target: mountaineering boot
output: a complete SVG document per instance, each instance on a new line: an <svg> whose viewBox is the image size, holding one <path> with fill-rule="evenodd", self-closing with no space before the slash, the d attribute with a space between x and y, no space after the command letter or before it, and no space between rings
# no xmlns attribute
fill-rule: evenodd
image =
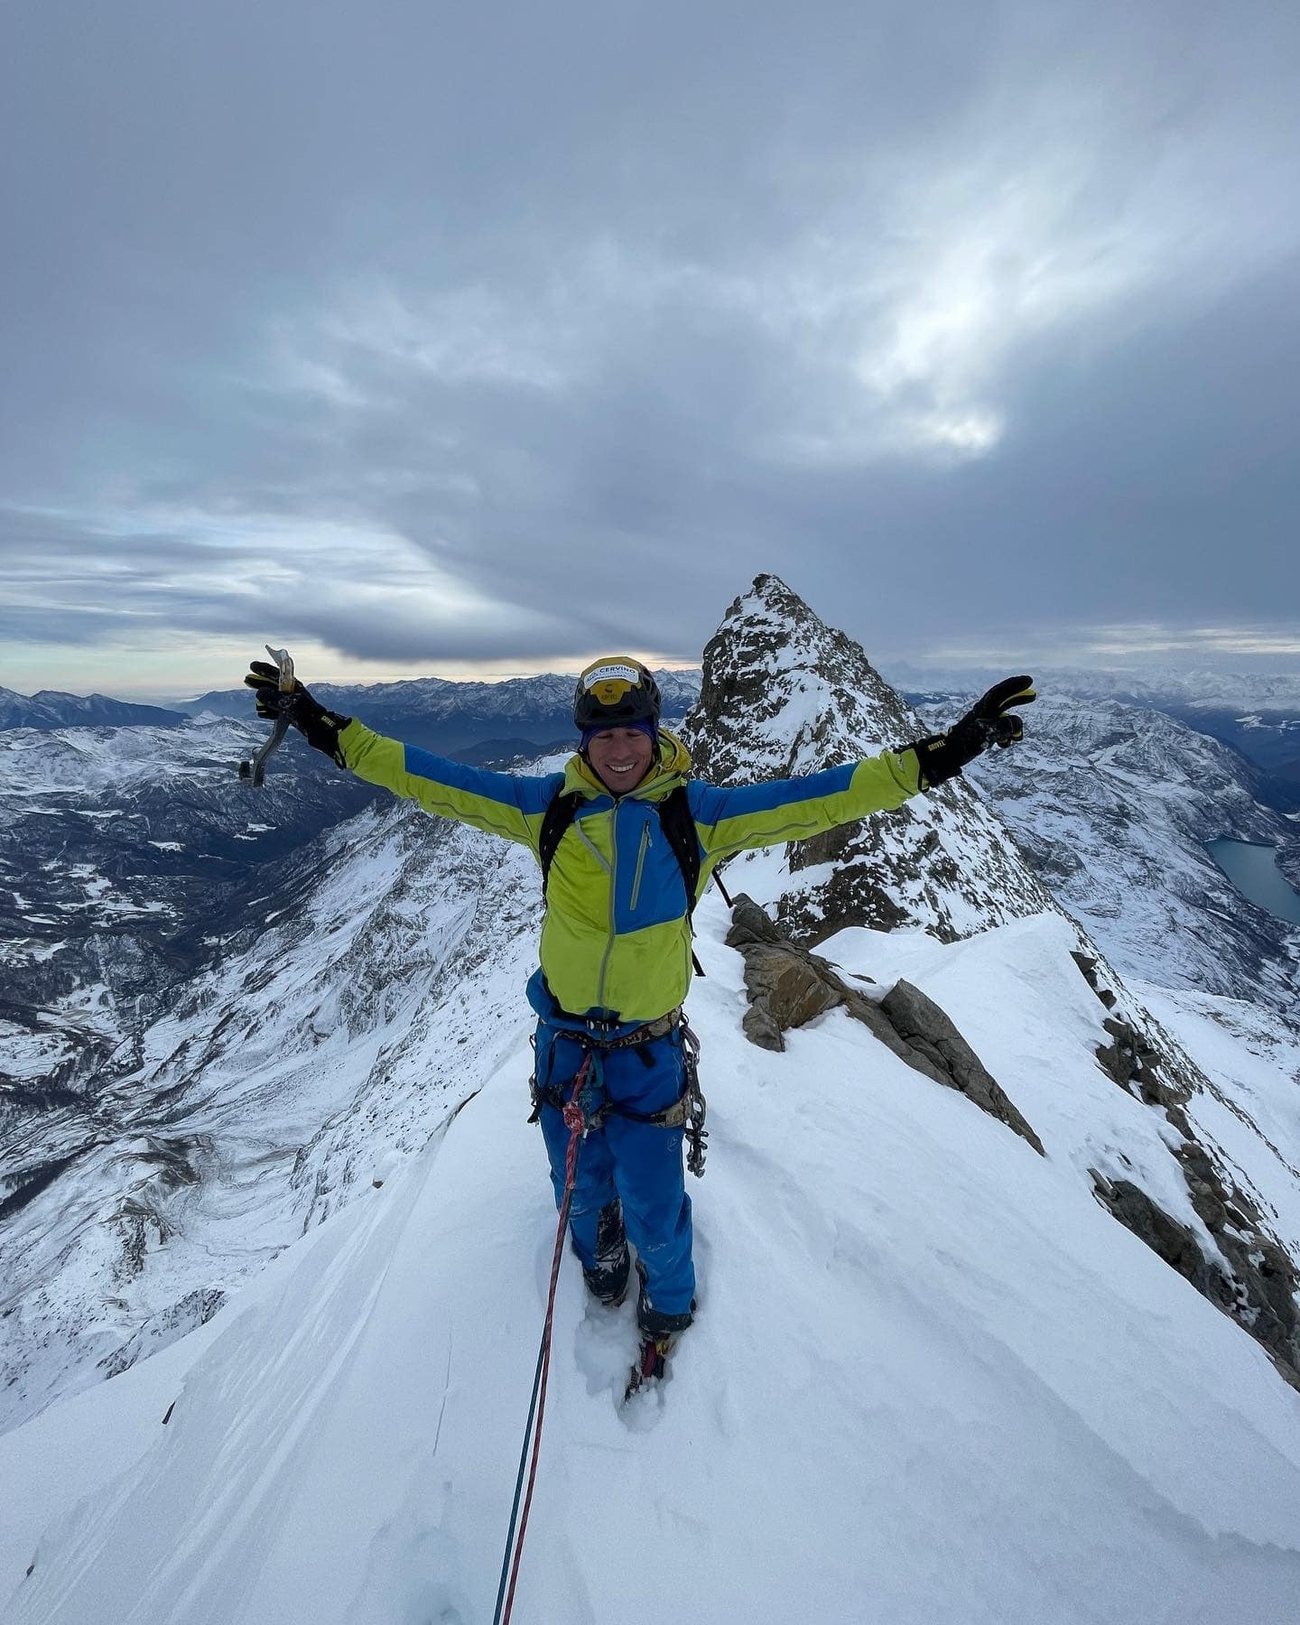
<svg viewBox="0 0 1300 1625"><path fill-rule="evenodd" d="M607 1307L618 1307L624 1301L630 1273L630 1257L624 1228L621 1201L616 1197L601 1210L597 1223L596 1250L596 1265L592 1268L583 1267L584 1279L589 1292Z"/></svg>
<svg viewBox="0 0 1300 1625"><path fill-rule="evenodd" d="M632 1366L624 1397L628 1399L648 1382L662 1380L666 1373L667 1362L682 1332L692 1324L696 1302L692 1300L689 1310L672 1315L654 1308L647 1294L645 1268L638 1259L639 1291L637 1309L637 1318L641 1341L637 1362Z"/></svg>
<svg viewBox="0 0 1300 1625"><path fill-rule="evenodd" d="M687 1312L667 1313L655 1308L648 1297L646 1271L639 1259L637 1269L640 1282L637 1307L637 1323L644 1337L651 1339L666 1337L673 1339L692 1324L696 1304L694 1298Z"/></svg>

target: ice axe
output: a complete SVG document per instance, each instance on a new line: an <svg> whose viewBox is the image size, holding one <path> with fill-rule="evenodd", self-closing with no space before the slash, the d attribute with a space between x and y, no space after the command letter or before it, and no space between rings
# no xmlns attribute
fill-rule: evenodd
<svg viewBox="0 0 1300 1625"><path fill-rule="evenodd" d="M252 757L239 763L239 778L250 783L254 788L264 785L266 761L282 742L291 724L289 708L284 706L275 720L270 737ZM287 650L273 648L267 644L266 651L276 663L279 670L279 694L288 696L295 688L295 681L293 660Z"/></svg>

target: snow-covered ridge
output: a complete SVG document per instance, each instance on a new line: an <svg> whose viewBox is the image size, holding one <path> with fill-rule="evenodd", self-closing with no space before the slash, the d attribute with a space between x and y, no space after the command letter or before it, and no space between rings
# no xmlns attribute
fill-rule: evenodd
<svg viewBox="0 0 1300 1625"><path fill-rule="evenodd" d="M817 943L847 926L904 930L914 925L946 942L1060 907L1033 876L1004 826L966 782L954 782L889 814L780 850L743 854L726 869L729 886L756 897L798 942ZM707 774L734 781L746 778L747 751L770 773L809 771L865 756L883 743L898 748L932 727L923 726L873 671L862 649L821 621L779 578L762 576L732 605L705 653L702 701L685 729ZM1213 1094L1214 1084L1123 983L1116 968L1078 922L1070 919L1073 950L1095 996L1109 1008L1103 1069L1157 1113L1170 1135L1162 1177L1203 1193L1202 1205L1213 1236L1206 1256L1190 1239L1181 1243L1184 1272L1264 1339L1290 1376L1300 1381L1297 1249L1270 1230L1268 1201L1210 1133L1197 1130L1193 1102ZM1170 1212L1148 1184L1112 1178L1097 1164L1089 1174L1113 1209L1157 1247ZM1022 748L1007 753L1014 787L1033 782L1033 761ZM1104 758L1120 758L1127 735L1108 725L1100 742ZM1148 745L1159 783L1172 778L1176 749L1164 760ZM1271 963L1277 984L1285 988L1292 966L1285 953ZM1266 1136L1255 1150L1271 1168L1276 1152ZM1151 719L1155 737L1165 741L1164 720ZM1225 1221L1233 1202L1240 1230Z"/></svg>
<svg viewBox="0 0 1300 1625"><path fill-rule="evenodd" d="M1046 893L977 791L961 785L881 819L875 843L778 848L733 862L727 874L854 978L912 982L945 1012L1034 1130L1047 1155L904 1062L838 1009L788 1033L784 1054L757 1050L740 1033L747 992L720 895L712 889L696 913L706 977L691 992L711 1110L710 1170L696 1196L702 1309L665 1387L629 1412L617 1405L632 1345L629 1316L588 1313L571 1259L563 1273L542 1477L523 1583L532 1617L605 1623L662 1609L666 1572L700 1621L964 1621L990 1625L1143 1617L1287 1619L1300 1579L1300 1412L1246 1323L1266 1316L1234 1271L1258 1241L1280 1317L1296 1308L1287 1272L1300 1252L1300 1127L1291 1108L1300 1053L1284 1022L1239 1000L1129 985L1084 934ZM540 1322L554 1218L540 1138L527 1124L528 1024L520 989L533 960L538 882L527 853L382 803L293 850L244 922L132 1035L132 1068L25 1126L22 1168L37 1175L6 1225L25 1273L0 1327L15 1374L12 1418L138 1362L0 1440L0 1471L30 1488L0 1512L0 1592L16 1625L96 1620L353 1625L489 1618ZM707 655L700 707L686 729L705 775L725 780L809 770L928 732L849 641L767 576L729 610ZM1145 1247L1093 1197L1133 1190L1153 1228ZM635 1530L619 1564L579 1529ZM1123 746L1089 739L1111 772L1131 770ZM997 759L1033 777L1032 750ZM744 1483L742 1504L717 1497L717 1483Z"/></svg>
<svg viewBox="0 0 1300 1625"><path fill-rule="evenodd" d="M203 933L187 974L165 989L166 1015L150 1020L149 979L137 968L125 982L115 953L108 986L58 994L56 1022L9 1034L14 1076L48 1114L21 1119L23 1137L9 1139L9 1177L0 1198L26 1202L23 1192L71 1159L22 1223L65 1239L32 1255L35 1281L72 1242L137 1284L117 1294L126 1311L108 1324L80 1297L66 1314L38 1292L32 1317L15 1322L11 1371L25 1367L27 1339L47 1340L53 1323L82 1328L115 1368L179 1331L245 1271L352 1190L369 1133L383 1133L382 1115L359 1138L348 1112L358 1074L379 1079L364 1030L339 1012L403 1010L422 1033L431 1030L409 989L420 960L421 922L436 900L487 883L487 907L518 923L521 980L531 951L532 879L494 861L497 842L404 814L341 827L321 847L284 848L257 895L240 894L225 929L207 903ZM733 863L731 883L751 892L804 941L819 941L845 926L918 927L948 941L1056 907L975 793L960 784L835 838ZM706 656L704 696L688 727L702 773L723 780L811 770L902 743L928 729L875 674L862 652L770 576L731 608ZM18 786L35 787L30 817L46 824L56 789L74 800L77 780L101 785L92 825L137 841L138 803L108 804L111 790L154 787L164 760L169 823L149 818L146 844L157 864L211 867L212 805L227 806L231 767L248 729L216 720L150 741L144 733L9 736L0 748ZM203 1236L211 1224L209 1189L230 1189L249 1112L254 1140L269 1149L255 1190L272 1242L243 1250L237 1263L192 1267L222 1251L205 1239L180 1269L187 1226ZM262 816L225 831L231 844L285 838L274 822L309 802L314 784L333 790L349 783L296 743L276 758L273 790L255 799ZM328 950L312 971L308 1023L292 997L263 997L260 956L302 933ZM95 1191L105 1179L127 1202L127 1222L85 1223L85 1204L65 1199L73 1171ZM64 1063L52 1040L61 1032L103 1067L65 1098L40 1086ZM333 939L372 942L362 923L378 897L395 900L382 952L336 962ZM14 1393L26 1405L89 1370L73 1348L34 1385L25 1377ZM31 940L28 975L67 974L69 942ZM219 1099L229 1050L232 1095L215 1113L168 1108L164 1133L157 1102ZM289 1079L305 1110L276 1127L276 1106ZM180 808L194 796L206 830L200 852ZM402 864L371 857L411 824ZM263 1031L275 1087L263 1095L256 1060ZM1032 782L1035 761L1027 746L1008 759ZM1127 997L1119 1014L1141 1027L1141 1007ZM334 1045L327 1086L320 1090L319 1061ZM127 1197L143 1168L148 1200ZM117 1014L128 993L134 1000L134 1023ZM63 898L50 929L78 905ZM394 899L407 893L426 900L415 909ZM100 886L86 906L109 906ZM458 974L481 974L452 955ZM94 1023L95 1041L86 1049L86 1019ZM173 892L171 911L190 906Z"/></svg>
<svg viewBox="0 0 1300 1625"><path fill-rule="evenodd" d="M721 945L727 914L714 896L701 905L701 951L711 972L692 997L713 1118L709 1168L695 1195L702 1305L662 1391L618 1404L634 1338L630 1305L614 1314L587 1305L573 1260L562 1269L541 1462L515 1617L600 1624L662 1613L667 1579L698 1625L961 1621L966 1625L1092 1625L1098 1618L1289 1622L1300 1583L1300 1409L1255 1345L1091 1200L1081 1165L1159 1156L1151 1115L1098 1075L1091 1052L1099 1008L1069 960L1063 919L1023 920L947 946L921 932L851 933L827 945L847 965L886 981L904 973L955 1012L987 1063L1033 1114L1050 1152L1046 1159L956 1095L916 1075L838 1011L796 1034L782 1056L755 1049L738 1036L739 960ZM464 1625L490 1619L542 1317L554 1215L539 1136L524 1120L527 1050L521 1021L473 1098L419 1154L295 1246L186 1342L0 1440L0 1474L26 1491L0 1508L0 1595L12 1624L389 1625L394 1619Z"/></svg>

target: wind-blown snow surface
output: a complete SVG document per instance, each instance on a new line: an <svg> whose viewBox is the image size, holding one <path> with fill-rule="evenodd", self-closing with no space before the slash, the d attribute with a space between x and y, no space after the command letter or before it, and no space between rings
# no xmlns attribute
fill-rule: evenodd
<svg viewBox="0 0 1300 1625"><path fill-rule="evenodd" d="M745 1001L739 957L721 945L728 917L711 897L697 916L708 976L691 995L711 1109L710 1168L696 1195L701 1311L662 1390L617 1403L634 1341L630 1306L615 1314L585 1304L576 1261L564 1260L539 1485L514 1619L617 1625L668 1616L699 1622L916 1622L1293 1622L1300 1588L1300 1403L1257 1346L1095 1203L1081 1169L1122 1155L1158 1170L1158 1118L1100 1074L1093 1055L1103 1012L1068 956L1072 928L1056 915L1024 919L947 946L918 931L848 931L824 946L847 970L888 982L901 972L943 1002L1044 1139L1047 1159L964 1099L909 1070L839 1010L788 1036L784 1055L753 1049L738 1034ZM492 1610L544 1302L554 1220L539 1132L526 1124L527 1030L522 1020L485 1085L422 1153L285 1253L202 1329L162 1354L0 1439L0 1476L25 1488L2 1507L0 1590L11 1625L390 1625L478 1625ZM1194 1224L1185 1195L1169 1184L1169 1209Z"/></svg>

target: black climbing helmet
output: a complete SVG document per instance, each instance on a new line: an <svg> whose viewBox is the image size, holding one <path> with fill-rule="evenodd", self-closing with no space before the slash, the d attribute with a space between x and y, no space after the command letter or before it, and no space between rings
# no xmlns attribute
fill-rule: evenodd
<svg viewBox="0 0 1300 1625"><path fill-rule="evenodd" d="M591 663L581 674L575 691L573 715L576 728L581 732L596 728L625 727L646 721L657 727L661 708L661 696L653 675L638 661L625 657L606 657Z"/></svg>

